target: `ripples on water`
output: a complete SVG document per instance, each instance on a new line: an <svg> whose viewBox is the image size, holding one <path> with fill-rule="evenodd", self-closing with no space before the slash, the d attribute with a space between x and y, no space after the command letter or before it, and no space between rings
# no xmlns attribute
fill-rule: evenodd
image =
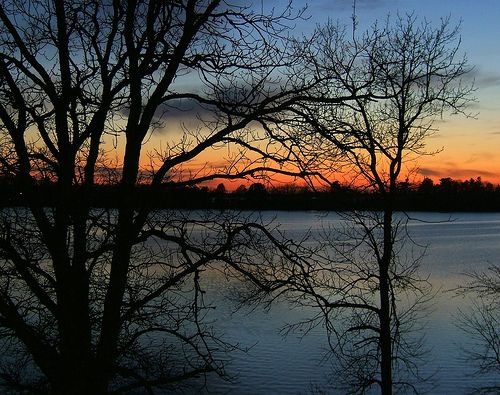
<svg viewBox="0 0 500 395"><path fill-rule="evenodd" d="M433 386L423 385L419 388L433 394L465 394L475 386L493 383L494 378L483 378L471 377L473 369L465 359L461 347L467 347L469 340L455 325L458 308L467 309L467 300L455 297L448 291L464 281L463 273L469 270L486 270L489 265L498 261L500 254L500 213L461 213L452 215L435 213L415 213L410 216L426 222L410 221L409 233L418 244L427 245L427 252L422 264L422 275L428 274L437 294L428 316L428 323L425 332L427 346L431 349L427 362L421 366L423 376L434 373ZM275 305L268 313L258 310L245 314L241 312L231 315L232 307L228 303L223 291L224 287L214 276L208 286L212 293L217 308L215 329L229 340L251 349L246 353L234 353L227 366L228 373L236 376L232 383L210 378L208 389L214 393L243 394L301 394L313 392L316 387L327 393L336 393L328 387L328 380L336 380L331 375L331 366L324 359L326 351L326 339L320 327L302 338L298 333L284 338L278 333L283 324L296 322L307 313L282 304ZM339 224L339 217L334 214L325 215L313 212L277 212L263 214L267 216L274 216L290 237L298 236L308 229L317 232L324 226Z"/></svg>

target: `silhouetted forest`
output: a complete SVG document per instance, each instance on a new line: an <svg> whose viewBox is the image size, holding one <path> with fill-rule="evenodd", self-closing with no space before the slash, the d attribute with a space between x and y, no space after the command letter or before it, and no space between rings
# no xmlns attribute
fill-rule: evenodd
<svg viewBox="0 0 500 395"><path fill-rule="evenodd" d="M357 210L382 210L382 194L369 190L335 184L328 189L315 190L290 184L276 187L267 187L261 183L254 183L249 186L242 185L233 191L227 191L223 182L215 188L178 186L174 183L165 183L158 189L153 190L149 185L136 185L133 199L137 207L192 209L246 209L269 210L334 210L338 211ZM397 192L394 196L394 207L398 210L421 211L500 211L500 185L482 181L480 177L462 181L446 177L435 183L429 177L416 184L405 182L400 183ZM120 191L117 185L98 185L92 192L90 199L95 207L115 207ZM0 203L1 207L12 206L24 206L25 202L13 179L0 178ZM52 206L56 198L55 185L47 180L37 185L39 200L46 206ZM84 197L83 192L78 186L73 191L75 201Z"/></svg>

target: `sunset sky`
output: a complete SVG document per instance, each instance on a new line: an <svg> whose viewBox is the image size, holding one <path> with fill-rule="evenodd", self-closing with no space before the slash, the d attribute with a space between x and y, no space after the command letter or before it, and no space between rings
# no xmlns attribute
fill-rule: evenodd
<svg viewBox="0 0 500 395"><path fill-rule="evenodd" d="M377 19L382 20L389 14L414 12L419 17L438 22L440 17L451 16L452 22L461 23L462 48L467 55L470 64L474 66L473 75L475 81L477 102L469 109L477 115L475 120L462 117L449 117L438 123L439 132L428 141L429 149L443 150L435 156L422 158L419 165L421 174L436 179L447 176L459 179L481 176L485 180L500 184L500 1L495 0L356 0L356 12L360 29L366 28ZM349 24L352 13L353 0L316 0L309 2L310 23L297 27L306 30L311 29L315 23L323 24L328 18Z"/></svg>
<svg viewBox="0 0 500 395"><path fill-rule="evenodd" d="M450 17L453 25L461 23L462 50L467 56L469 64L474 67L470 77L475 80L477 101L470 106L469 111L476 116L468 119L463 116L448 116L434 124L440 130L427 141L428 150L438 152L434 155L422 157L418 163L418 172L413 181L418 181L424 176L438 180L443 177L462 179L481 177L485 181L500 183L500 17L500 0L356 0L356 15L360 32L366 30L377 20L382 22L390 15L413 13L419 18L425 19L438 25L441 17ZM329 20L350 26L353 10L353 0L293 0L294 8L300 9L307 3L307 20L297 22L292 32L298 36L310 34L317 25L321 25ZM266 11L274 7L279 8L287 4L289 0L254 0L253 5ZM148 145L161 148L162 138L161 134L153 137ZM216 160L221 160L221 153L217 153L218 157L206 159L217 166ZM191 166L202 165L202 160ZM235 189L236 185L229 185L230 189Z"/></svg>

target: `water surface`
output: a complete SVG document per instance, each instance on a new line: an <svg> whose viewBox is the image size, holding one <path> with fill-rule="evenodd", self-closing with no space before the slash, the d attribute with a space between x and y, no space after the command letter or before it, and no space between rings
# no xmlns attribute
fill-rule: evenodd
<svg viewBox="0 0 500 395"><path fill-rule="evenodd" d="M420 367L423 375L433 375L432 383L416 385L421 390L433 394L465 394L475 387L497 381L498 377L473 377L474 368L466 359L463 348L471 345L470 340L456 326L458 309L468 310L469 300L455 297L450 290L465 281L464 273L473 269L481 271L493 263L497 263L500 255L500 213L464 213L454 214L428 213L410 213L411 220L408 225L409 235L418 245L427 246L421 270L424 276L428 275L436 295L428 312L425 331L426 345L430 351ZM283 337L279 331L285 324L296 322L309 312L292 308L284 303L277 303L267 312L258 309L253 311L232 313L234 306L228 301L220 278L212 276L210 290L217 306L214 327L228 339L250 349L245 353L233 353L227 365L227 372L235 377L231 383L211 378L208 388L211 392L234 394L302 394L314 392L319 389L325 393L341 393L332 390L328 383L335 380L327 354L326 338L321 327L302 337L299 332ZM305 231L320 232L324 227L337 226L341 220L338 215L306 211L298 212L267 212L263 214L265 218L274 217L289 237L300 237Z"/></svg>

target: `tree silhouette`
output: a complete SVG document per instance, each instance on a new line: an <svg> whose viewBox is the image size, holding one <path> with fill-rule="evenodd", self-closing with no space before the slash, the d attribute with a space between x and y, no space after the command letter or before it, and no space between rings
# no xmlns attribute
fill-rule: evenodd
<svg viewBox="0 0 500 395"><path fill-rule="evenodd" d="M218 194L224 194L226 193L226 189L224 184L223 183L219 183L221 184L218 184L215 190L215 193Z"/></svg>
<svg viewBox="0 0 500 395"><path fill-rule="evenodd" d="M283 78L298 56L287 40L286 24L295 18L289 6L279 13L263 15L248 7L219 0L145 1L84 0L67 2L47 0L4 0L0 6L0 136L2 173L12 176L27 208L3 209L0 224L0 323L5 361L2 373L5 385L60 394L100 394L166 385L208 372L224 373L212 352L222 344L203 323L204 302L200 281L201 270L217 260L231 266L231 248L248 225L228 215L218 218L209 214L190 217L181 212L151 213L148 199L163 187L195 185L209 180L261 176L266 172L306 175L306 169L290 156L286 140L267 145L268 124L279 121L276 115L310 96L315 75L309 81ZM116 185L111 209L91 208L91 198L103 183ZM144 168L144 144L156 133L166 133L166 144L150 153L151 167ZM228 147L224 165L205 163L200 158L206 151ZM50 207L45 207L37 192L42 179L54 184ZM138 185L149 188L138 205L135 193ZM194 126L181 121L185 114L196 121ZM337 102L337 96L325 96L321 100Z"/></svg>
<svg viewBox="0 0 500 395"><path fill-rule="evenodd" d="M320 247L298 246L291 242L278 252L272 270L260 274L274 279L270 285L295 303L318 308L318 314L301 324L308 329L321 324L326 328L333 354L337 357L339 369L338 380L345 379L345 392L362 393L377 385L383 394L391 394L395 388L401 390L416 390L411 379L412 374L419 379L415 357L420 357L421 345L404 337L412 323L418 325L418 310L430 294L427 282L418 276L420 254L407 244L404 230L407 218L394 215L395 196L410 184L401 182L409 163L421 155L428 154L425 149L426 138L435 131L434 121L451 111L463 114L474 88L463 81L469 69L464 58L459 57L459 32L446 18L436 27L409 15L374 27L360 37L349 38L341 27L331 24L319 29L313 38L314 44L305 46L302 60L312 72L325 77L317 89L336 93L340 97L348 95L357 96L353 100L333 105L311 103L292 109L292 115L301 128L281 128L282 135L294 140L308 161L308 167L314 166L333 186L335 173L343 172L379 198L382 212L343 212L341 229L325 230L323 240L316 241Z"/></svg>

